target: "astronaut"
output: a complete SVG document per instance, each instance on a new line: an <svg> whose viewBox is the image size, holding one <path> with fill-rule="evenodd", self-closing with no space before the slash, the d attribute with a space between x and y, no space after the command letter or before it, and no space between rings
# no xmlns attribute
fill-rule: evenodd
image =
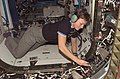
<svg viewBox="0 0 120 79"><path fill-rule="evenodd" d="M58 44L58 48L65 56L79 65L88 66L89 66L88 62L83 60L79 58L72 54L75 52L77 52L77 35L72 35L71 38L71 50L68 49L66 44L67 42L67 36L71 35L71 34L73 30L73 29L77 31L80 29L84 29L83 28L91 19L90 20L90 16L87 11L88 10L83 9L82 8L80 12L77 12L77 11L70 17L72 18L68 18L64 20L54 23L52 23L44 25L37 26L28 28L28 29L24 34L19 41L20 42L15 41L15 39L11 37L11 33L10 32L6 33L3 34L4 38L5 36L6 38L5 44L6 46L15 58L18 58L16 59L23 57L28 51L33 50L42 45L46 42L52 43L56 43Z"/></svg>

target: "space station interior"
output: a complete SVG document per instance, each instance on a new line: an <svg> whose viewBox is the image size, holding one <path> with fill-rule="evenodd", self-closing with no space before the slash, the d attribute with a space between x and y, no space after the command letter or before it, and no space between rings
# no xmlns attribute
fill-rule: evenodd
<svg viewBox="0 0 120 79"><path fill-rule="evenodd" d="M116 30L118 16L119 4L120 4L119 0L0 0L0 53L0 79L104 79L104 78L107 73L108 72L111 59L112 51L112 46L114 42L114 37ZM77 40L78 42L78 50L76 54L76 56L80 58L89 62L90 66L89 67L81 66L77 65L76 63L72 62L62 55L58 49L57 45L56 44L46 43L43 45L31 51L29 51L26 55L19 59L16 59L11 53L5 45L5 40L6 40L3 36L3 34L7 31L11 32L13 39L14 37L16 41L20 41L19 40L26 30L30 28L30 27L34 27L47 24L50 23L54 23L62 20L69 17L69 15L73 13L76 9L81 8L79 7L83 7L86 8L89 13L90 13L92 21L91 22L79 35ZM68 43L68 48L70 48L71 43Z"/></svg>

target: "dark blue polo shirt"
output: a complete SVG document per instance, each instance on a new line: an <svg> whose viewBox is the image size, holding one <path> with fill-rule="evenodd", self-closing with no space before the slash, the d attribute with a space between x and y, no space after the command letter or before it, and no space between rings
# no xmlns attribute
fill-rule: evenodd
<svg viewBox="0 0 120 79"><path fill-rule="evenodd" d="M58 33L64 36L70 35L69 34L71 31L71 24L69 19L67 19L54 23L47 24L43 26L43 30L42 31L44 39L49 42L53 43L57 43L58 39Z"/></svg>

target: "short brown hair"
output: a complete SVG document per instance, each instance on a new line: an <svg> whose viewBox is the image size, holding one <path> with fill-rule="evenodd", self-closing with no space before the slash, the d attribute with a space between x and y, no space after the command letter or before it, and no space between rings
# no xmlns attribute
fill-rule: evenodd
<svg viewBox="0 0 120 79"><path fill-rule="evenodd" d="M78 18L81 18L86 20L87 22L91 22L91 18L90 15L85 8L80 9L76 10L75 14L76 14Z"/></svg>

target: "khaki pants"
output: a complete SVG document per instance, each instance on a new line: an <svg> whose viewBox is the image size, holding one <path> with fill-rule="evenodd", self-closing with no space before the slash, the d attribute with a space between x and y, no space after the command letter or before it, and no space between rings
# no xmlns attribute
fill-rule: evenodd
<svg viewBox="0 0 120 79"><path fill-rule="evenodd" d="M13 55L15 58L20 58L24 56L28 51L33 50L39 46L44 44L46 41L43 36L42 33L42 27L30 27L24 34L20 40L18 41L20 42L16 42L15 39L10 36L6 38L5 44L6 46Z"/></svg>

